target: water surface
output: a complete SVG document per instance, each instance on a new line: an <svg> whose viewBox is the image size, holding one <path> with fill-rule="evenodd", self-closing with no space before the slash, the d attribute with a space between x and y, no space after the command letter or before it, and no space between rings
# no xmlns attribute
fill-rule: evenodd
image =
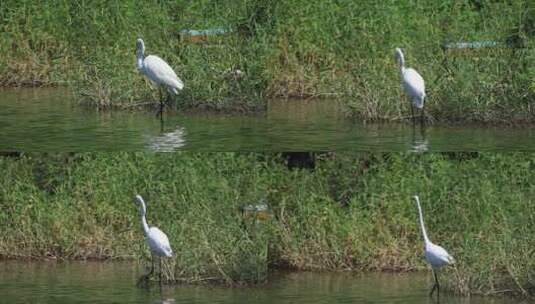
<svg viewBox="0 0 535 304"><path fill-rule="evenodd" d="M409 274L354 274L278 273L271 275L270 282L262 286L234 288L184 285L159 287L156 285L149 289L140 289L135 287L136 278L140 274L137 265L125 262L116 263L82 262L61 263L51 262L26 262L4 261L0 263L0 303L180 303L198 303L202 304L227 303L243 304L258 303L262 304L275 303L303 303L316 304L339 303L437 303L436 298L428 298L428 292L432 278L429 273ZM439 303L454 304L481 304L485 303L498 304L510 303L512 299L475 297L456 297L442 291Z"/></svg>
<svg viewBox="0 0 535 304"><path fill-rule="evenodd" d="M529 127L523 128L434 125L423 130L419 126L414 129L411 123L389 124L365 124L346 119L335 100L276 100L270 102L266 113L252 115L201 113L165 113L163 123L150 111L99 111L82 107L74 101L63 89L10 89L0 91L0 150L45 151L170 151L183 150L206 151L323 151L331 150L372 151L535 151L535 132Z"/></svg>

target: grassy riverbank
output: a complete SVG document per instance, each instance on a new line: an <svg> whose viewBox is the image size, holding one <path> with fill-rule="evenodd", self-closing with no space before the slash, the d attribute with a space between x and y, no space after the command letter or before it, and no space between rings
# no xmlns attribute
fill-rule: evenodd
<svg viewBox="0 0 535 304"><path fill-rule="evenodd" d="M317 156L315 170L288 170L281 156L274 154L187 154L156 155L145 154L95 154L27 155L21 158L0 158L0 229L0 258L135 259L148 256L133 195L141 193L148 203L148 222L166 231L177 254L169 263L167 278L181 281L215 281L233 284L263 281L268 269L286 268L298 270L406 271L426 269L416 211L411 195L420 193L430 238L443 246L457 259L457 267L445 270L443 276L448 288L460 293L512 293L532 297L535 292L533 249L535 245L534 167L535 161L532 154L430 154L422 155L400 154L322 154ZM243 218L239 207L263 200L270 205L272 218L259 223Z"/></svg>
<svg viewBox="0 0 535 304"><path fill-rule="evenodd" d="M0 48L0 85L53 85L68 82L82 102L99 107L126 107L156 99L157 95L135 69L135 39L139 36L145 39L148 53L158 54L171 64L186 83L186 88L176 99L178 106L245 111L265 108L265 97L331 97L345 99L349 114L367 120L395 120L406 115L408 109L400 88L398 70L393 58L394 47L401 47L405 50L407 63L421 72L427 81L428 93L428 112L435 119L449 121L476 121L494 123L517 121L532 122L535 117L531 101L534 97L535 73L533 69L535 24L533 1L521 0L491 3L478 1L450 2L425 1L414 4L399 2L388 5L359 1L250 1L244 2L182 1L165 4L155 1L44 2L5 0L0 5L0 37L3 41ZM444 42L493 40L504 44L524 47L517 49L498 47L493 49L442 52L441 46ZM218 27L230 29L232 33L195 43L179 34L181 29L201 29ZM225 71L235 68L243 70L246 75L238 81Z"/></svg>

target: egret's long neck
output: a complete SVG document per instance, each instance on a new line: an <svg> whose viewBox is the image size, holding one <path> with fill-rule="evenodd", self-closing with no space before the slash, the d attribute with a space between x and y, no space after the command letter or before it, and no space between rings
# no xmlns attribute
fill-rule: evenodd
<svg viewBox="0 0 535 304"><path fill-rule="evenodd" d="M400 50L398 53L398 61L400 68L400 72L403 73L405 69L405 62L403 53Z"/></svg>
<svg viewBox="0 0 535 304"><path fill-rule="evenodd" d="M137 68L140 70L144 69L143 68L144 53L143 49L138 49L137 52Z"/></svg>
<svg viewBox="0 0 535 304"><path fill-rule="evenodd" d="M419 217L421 229L423 236L425 244L426 246L429 242L429 241L424 224L422 212L419 200L420 199L416 196L415 198L417 205L419 213Z"/></svg>
<svg viewBox="0 0 535 304"><path fill-rule="evenodd" d="M141 203L141 219L143 227L143 229L146 235L148 235L149 231L149 227L147 222L146 219L146 207L144 202L142 200Z"/></svg>

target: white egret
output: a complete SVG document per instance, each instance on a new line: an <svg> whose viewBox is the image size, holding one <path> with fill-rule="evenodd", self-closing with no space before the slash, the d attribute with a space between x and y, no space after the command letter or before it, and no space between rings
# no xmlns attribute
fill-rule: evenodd
<svg viewBox="0 0 535 304"><path fill-rule="evenodd" d="M404 90L411 100L411 113L414 121L414 106L422 111L421 116L421 120L423 123L424 111L424 100L426 96L425 91L425 84L423 79L421 75L415 70L411 68L405 68L405 62L403 53L400 48L396 48L395 52L395 56L400 66L400 69Z"/></svg>
<svg viewBox="0 0 535 304"><path fill-rule="evenodd" d="M140 279L147 278L153 273L154 269L154 255L159 256L160 276L160 283L161 281L161 261L162 257L172 257L173 253L167 235L160 230L156 227L149 227L146 220L146 207L145 203L143 199L140 195L136 195L136 199L140 206L140 210L141 220L147 243L150 248L151 252L152 259L152 266L150 272L144 276Z"/></svg>
<svg viewBox="0 0 535 304"><path fill-rule="evenodd" d="M437 274L438 269L444 266L452 264L455 262L453 257L442 247L431 242L428 237L426 231L424 224L422 212L420 204L419 197L415 194L414 198L418 207L420 223L421 228L425 246L425 258L427 262L431 265L433 272L435 280L435 284L431 290L430 295L431 297L436 288L438 294L439 292L439 283L438 279Z"/></svg>
<svg viewBox="0 0 535 304"><path fill-rule="evenodd" d="M137 67L139 71L149 78L149 80L158 86L163 86L170 92L168 93L178 94L178 91L183 89L184 85L182 81L178 77L174 71L164 60L157 56L151 55L144 57L145 48L144 41L140 38L136 41L137 53ZM160 115L163 108L163 99L160 95Z"/></svg>

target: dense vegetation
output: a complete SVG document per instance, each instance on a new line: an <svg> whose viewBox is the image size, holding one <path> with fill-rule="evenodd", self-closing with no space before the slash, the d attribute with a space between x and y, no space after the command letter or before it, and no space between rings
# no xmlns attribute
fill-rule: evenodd
<svg viewBox="0 0 535 304"><path fill-rule="evenodd" d="M394 47L401 47L405 50L407 63L421 72L426 80L428 89L428 114L436 119L451 121L510 122L533 121L535 117L532 103L535 90L535 16L534 1L523 0L501 1L395 1L387 5L374 1L283 1L261 0L237 1L77 1L55 1L3 0L0 7L0 85L50 85L68 82L82 101L98 107L130 106L156 99L157 95L135 69L135 38L144 37L148 51L165 58L185 81L186 89L175 99L180 106L241 110L261 109L265 107L265 98L278 96L333 97L345 100L349 114L368 120L396 120L406 115L408 109L401 92L397 67L393 57ZM499 41L499 47L464 51L443 51L441 47L446 41ZM231 29L231 33L196 42L180 34L181 29L220 28ZM227 70L242 69L246 75L240 79L230 76Z"/></svg>
<svg viewBox="0 0 535 304"><path fill-rule="evenodd" d="M167 279L171 281L214 281L236 284L264 281L269 269L373 271L406 271L426 269L416 211L411 195L418 193L421 197L426 223L431 239L445 247L457 260L456 266L445 270L443 276L448 289L461 293L511 293L527 296L535 295L535 263L533 258L535 215L535 159L533 154L502 154L454 153L415 155L411 154L344 154L332 153L316 155L315 169L288 169L283 156L277 154L191 153L169 154L42 154L0 158L0 258L136 259L148 256L133 194L142 193L148 204L148 222L167 232L177 256L167 263ZM259 222L243 217L240 208L263 200L269 204L272 217Z"/></svg>

